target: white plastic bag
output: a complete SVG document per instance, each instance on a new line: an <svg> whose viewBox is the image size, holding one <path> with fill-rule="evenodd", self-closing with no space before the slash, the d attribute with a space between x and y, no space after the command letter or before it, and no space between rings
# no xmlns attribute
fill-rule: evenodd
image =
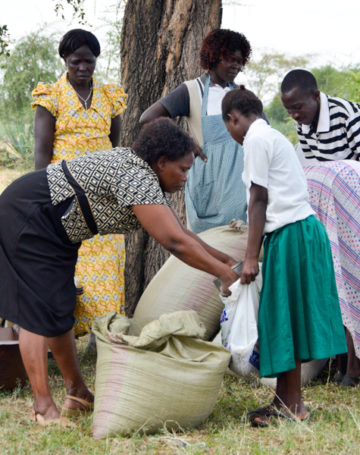
<svg viewBox="0 0 360 455"><path fill-rule="evenodd" d="M259 365L259 355L256 344L258 337L257 325L259 302L259 296L262 284L262 277L260 272L254 281L247 285L240 284L240 279L233 283L230 289L232 293L229 297L220 296L224 306L220 322L221 330L221 337L223 346L229 350L232 356L231 360L230 367L234 372L241 376L248 376L252 373L258 373Z"/></svg>

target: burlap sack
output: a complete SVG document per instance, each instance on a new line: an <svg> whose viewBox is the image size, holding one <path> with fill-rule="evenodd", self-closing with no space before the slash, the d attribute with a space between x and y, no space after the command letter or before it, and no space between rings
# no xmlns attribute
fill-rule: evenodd
<svg viewBox="0 0 360 455"><path fill-rule="evenodd" d="M194 311L167 314L145 326L139 336L126 335L133 321L115 313L110 313L94 322L92 331L96 334L98 350L96 372L93 435L97 439L116 434L127 435L137 432L153 432L165 425L168 429L193 427L204 421L211 412L216 401L223 377L230 359L230 353L224 348L202 340L205 330Z"/></svg>
<svg viewBox="0 0 360 455"><path fill-rule="evenodd" d="M163 314L183 310L193 310L197 312L206 329L205 339L210 340L218 333L220 317L223 310L223 305L220 299L218 291L213 283L214 276L193 268L187 265L173 256L171 256L151 281L139 300L133 316L132 333L138 334L143 326L152 320L157 319ZM237 261L244 259L247 242L247 225L239 229L232 229L227 226L216 227L198 234L205 242L219 250L230 255Z"/></svg>

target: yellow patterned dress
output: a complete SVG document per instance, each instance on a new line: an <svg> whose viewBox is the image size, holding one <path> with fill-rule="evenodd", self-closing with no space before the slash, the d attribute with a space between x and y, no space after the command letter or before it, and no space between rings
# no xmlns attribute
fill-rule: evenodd
<svg viewBox="0 0 360 455"><path fill-rule="evenodd" d="M39 105L47 109L56 118L52 163L63 159L67 160L90 153L112 149L109 137L112 118L122 113L126 107L126 96L123 90L115 84L104 85L93 79L93 93L91 106L86 111L80 102L65 73L55 84L39 84L33 92L33 108ZM89 240L83 241L79 253L75 276L77 286L83 286L84 292L78 299L74 313L75 321L74 329L75 335L81 335L89 332L94 318L111 311L125 313L125 300L124 277L125 255L124 239L123 235L116 234L103 236L98 235Z"/></svg>

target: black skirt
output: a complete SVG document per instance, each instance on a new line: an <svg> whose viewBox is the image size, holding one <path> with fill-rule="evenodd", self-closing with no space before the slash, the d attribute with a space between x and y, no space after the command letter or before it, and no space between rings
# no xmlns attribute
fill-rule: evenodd
<svg viewBox="0 0 360 455"><path fill-rule="evenodd" d="M72 244L66 235L60 220L72 201L72 197L54 207L51 202L45 169L30 173L14 181L0 196L0 317L8 320L31 332L48 337L52 337L63 334L72 328L74 322L73 313L76 301L76 291L74 283L74 273L80 243Z"/></svg>

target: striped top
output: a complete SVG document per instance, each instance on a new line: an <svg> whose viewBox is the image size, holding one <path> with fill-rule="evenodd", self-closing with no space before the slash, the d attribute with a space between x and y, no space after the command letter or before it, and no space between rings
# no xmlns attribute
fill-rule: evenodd
<svg viewBox="0 0 360 455"><path fill-rule="evenodd" d="M331 97L321 92L320 97L320 110L318 123L316 131L312 129L309 125L298 124L297 133L298 133L300 145L306 159L316 159L320 161L332 161L350 159L360 161L360 105L340 98Z"/></svg>

